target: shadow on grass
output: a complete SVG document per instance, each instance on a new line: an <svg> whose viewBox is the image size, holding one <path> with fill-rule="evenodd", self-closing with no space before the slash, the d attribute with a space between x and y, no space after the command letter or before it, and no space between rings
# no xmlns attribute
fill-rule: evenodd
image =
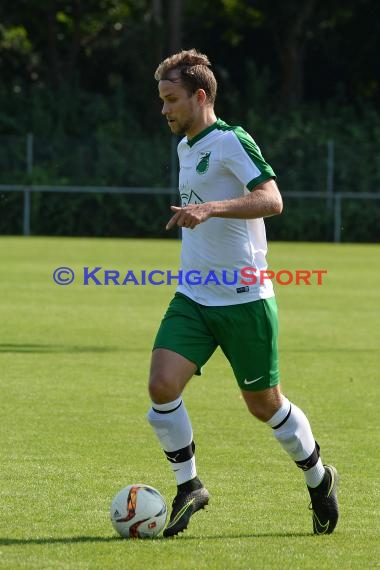
<svg viewBox="0 0 380 570"><path fill-rule="evenodd" d="M245 533L233 535L234 534L220 534L201 536L196 536L182 535L179 537L173 537L166 539L159 537L159 539L167 540L171 541L190 540L194 540L198 541L203 540L209 540L220 539L224 540L233 539L263 539L284 538L293 539L311 537L316 536L311 532L304 532L298 533L288 532L275 532L271 533Z"/></svg>
<svg viewBox="0 0 380 570"><path fill-rule="evenodd" d="M317 353L321 352L326 353L336 353L334 352L343 353L353 353L357 352L358 353L377 352L379 348L375 348L346 347L348 348L340 347L342 348L331 346L333 347L324 347L302 348L281 348L279 353Z"/></svg>
<svg viewBox="0 0 380 570"><path fill-rule="evenodd" d="M0 353L88 353L101 353L124 352L128 351L126 347L82 345L42 344L16 343L0 343ZM334 353L338 352L342 353L351 352L365 353L378 351L378 348L326 348L282 348L279 352L286 353L306 353L329 352ZM146 348L138 348L134 347L133 352L146 351Z"/></svg>
<svg viewBox="0 0 380 570"><path fill-rule="evenodd" d="M278 538L284 538L293 539L309 537L314 537L314 534L309 532L295 533L278 532L276 533L251 533L231 535L227 534L221 534L197 536L182 535L178 537L165 538L161 536L154 540L169 542L191 541L240 539L249 538L247 539ZM123 541L124 539L118 536L102 537L104 536L72 536L74 537L50 538L33 538L28 539L8 538L0 538L0 546L25 545L63 544L88 543L97 542L102 543ZM148 542L152 539L145 539L141 540L133 540L134 543L143 542Z"/></svg>
<svg viewBox="0 0 380 570"><path fill-rule="evenodd" d="M32 538L28 539L10 538L0 538L0 546L23 545L33 545L56 544L68 544L92 542L112 542L122 540L120 537L116 536L107 537L97 536L72 536L74 537L48 538Z"/></svg>
<svg viewBox="0 0 380 570"><path fill-rule="evenodd" d="M0 353L97 353L120 352L125 350L121 347L101 346L87 346L71 345L49 344L41 344L7 343L5 344L0 344Z"/></svg>

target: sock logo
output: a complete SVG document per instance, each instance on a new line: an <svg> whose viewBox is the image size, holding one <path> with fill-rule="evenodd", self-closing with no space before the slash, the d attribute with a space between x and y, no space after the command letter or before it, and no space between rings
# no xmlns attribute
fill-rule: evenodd
<svg viewBox="0 0 380 570"><path fill-rule="evenodd" d="M187 446L179 450L169 452L164 450L164 452L168 460L172 463L182 463L189 460L193 457L195 449L195 445L193 441Z"/></svg>

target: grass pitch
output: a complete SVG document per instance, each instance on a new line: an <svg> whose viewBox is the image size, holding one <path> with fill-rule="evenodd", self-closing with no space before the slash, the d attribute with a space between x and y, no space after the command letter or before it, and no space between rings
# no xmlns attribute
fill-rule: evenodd
<svg viewBox="0 0 380 570"><path fill-rule="evenodd" d="M129 271L178 269L179 243L174 241L20 238L0 238L0 252L1 466L0 545L0 569L106 569L110 568L209 569L372 569L379 566L379 515L378 452L380 442L378 424L379 369L379 246L273 243L268 258L272 269L328 269L322 285L276 286L280 312L281 373L284 393L306 411L325 460L339 469L341 519L334 535L318 537L311 535L311 519L303 477L275 441L269 429L248 415L225 359L218 351L205 368L202 378L194 377L185 394L195 433L198 471L212 495L208 511L195 514L186 533L171 540L128 541L117 538L109 521L108 507L115 492L131 482L145 482L158 488L170 504L176 488L170 469L145 418L149 403L146 387L151 345L160 320L175 287L164 286L83 286L83 266ZM76 280L69 286L57 286L51 277L55 268L69 265L76 273Z"/></svg>

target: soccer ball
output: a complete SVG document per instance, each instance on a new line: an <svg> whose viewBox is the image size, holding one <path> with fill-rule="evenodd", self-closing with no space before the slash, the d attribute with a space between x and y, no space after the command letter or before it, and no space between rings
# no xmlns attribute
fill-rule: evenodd
<svg viewBox="0 0 380 570"><path fill-rule="evenodd" d="M163 497L155 488L145 484L133 484L126 487L119 492L115 497L112 502L110 510L111 521L114 528L123 538L152 538L158 535L165 525L167 514L167 506Z"/></svg>

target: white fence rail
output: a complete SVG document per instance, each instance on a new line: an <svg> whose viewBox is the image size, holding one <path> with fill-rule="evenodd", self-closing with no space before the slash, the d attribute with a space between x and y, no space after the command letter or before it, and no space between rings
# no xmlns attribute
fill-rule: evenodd
<svg viewBox="0 0 380 570"><path fill-rule="evenodd" d="M174 200L177 199L178 193L177 188L169 187L158 188L146 187L108 187L86 186L61 186L39 185L26 186L24 185L0 185L0 192L23 192L23 235L28 236L31 232L30 218L31 216L31 196L33 192L64 193L91 193L114 194L141 194L172 195ZM347 200L380 200L380 192L375 193L331 192L310 192L286 191L282 192L283 198L318 199L325 199L328 206L333 206L334 216L334 242L338 244L341 240L342 216L343 203Z"/></svg>

